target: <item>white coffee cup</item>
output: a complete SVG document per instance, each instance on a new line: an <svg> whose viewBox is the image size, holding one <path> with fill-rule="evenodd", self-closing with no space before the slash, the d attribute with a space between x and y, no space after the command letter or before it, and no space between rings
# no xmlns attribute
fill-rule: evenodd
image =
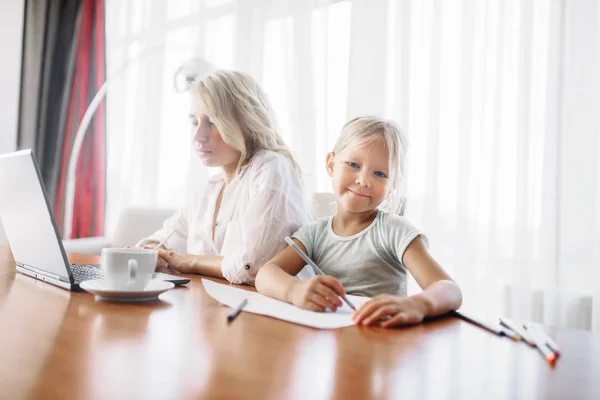
<svg viewBox="0 0 600 400"><path fill-rule="evenodd" d="M152 250L131 248L104 248L101 253L101 265L104 272L105 280L109 288L116 290L129 291L139 291L144 289L148 284L155 270L157 258L157 252Z"/></svg>

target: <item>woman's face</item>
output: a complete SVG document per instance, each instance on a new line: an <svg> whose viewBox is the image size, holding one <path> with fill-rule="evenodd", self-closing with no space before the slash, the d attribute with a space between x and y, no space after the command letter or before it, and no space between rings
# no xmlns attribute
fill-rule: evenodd
<svg viewBox="0 0 600 400"><path fill-rule="evenodd" d="M225 143L215 125L205 113L201 104L196 103L194 108L189 117L193 127L193 142L196 153L207 167L221 167L228 173L236 170L241 154L237 149Z"/></svg>

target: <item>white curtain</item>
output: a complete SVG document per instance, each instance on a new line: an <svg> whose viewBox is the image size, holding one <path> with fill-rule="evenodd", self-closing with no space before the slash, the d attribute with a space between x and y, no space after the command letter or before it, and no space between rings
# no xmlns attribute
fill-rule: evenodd
<svg viewBox="0 0 600 400"><path fill-rule="evenodd" d="M499 1L383 0L231 0L107 1L107 50L109 74L138 55L142 57L116 76L108 95L109 173L109 228L119 209L127 205L178 206L185 200L186 189L205 179L208 172L191 156L187 96L173 91L174 70L191 56L199 56L220 68L241 69L253 75L267 90L286 138L300 160L309 192L329 191L330 183L324 169L324 159L347 118L371 113L394 119L404 128L409 138L407 185L409 199L407 216L429 236L432 253L459 282L465 293L464 308L492 320L500 316L564 326L600 331L600 78L600 7L597 0L564 1L560 0Z"/></svg>

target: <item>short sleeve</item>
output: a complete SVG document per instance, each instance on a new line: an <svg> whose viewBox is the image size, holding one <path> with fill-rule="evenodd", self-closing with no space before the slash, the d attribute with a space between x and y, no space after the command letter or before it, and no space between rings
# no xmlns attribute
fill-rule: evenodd
<svg viewBox="0 0 600 400"><path fill-rule="evenodd" d="M385 235L390 239L390 243L388 243L388 247L394 254L400 263L404 266L402 262L404 253L409 245L416 237L420 236L422 239L426 247L429 247L428 238L410 222L404 217L396 215L387 214L386 218L387 220L383 225L389 234Z"/></svg>
<svg viewBox="0 0 600 400"><path fill-rule="evenodd" d="M317 224L316 222L312 222L303 226L294 233L291 237L300 241L305 248L307 252L309 258L313 259L313 255L315 250L315 240Z"/></svg>

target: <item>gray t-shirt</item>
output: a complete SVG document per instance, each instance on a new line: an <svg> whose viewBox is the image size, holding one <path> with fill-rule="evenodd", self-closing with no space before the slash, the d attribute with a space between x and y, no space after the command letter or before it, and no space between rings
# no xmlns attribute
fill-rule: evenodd
<svg viewBox="0 0 600 400"><path fill-rule="evenodd" d="M383 211L379 211L373 222L362 231L352 236L346 237L339 236L333 232L332 225L333 217L323 218L304 225L292 236L303 244L307 251L308 256L327 274L338 279L348 294L372 297L381 294L406 295L406 269L401 260L406 249L413 239L420 235L428 247L428 239L404 217Z"/></svg>

